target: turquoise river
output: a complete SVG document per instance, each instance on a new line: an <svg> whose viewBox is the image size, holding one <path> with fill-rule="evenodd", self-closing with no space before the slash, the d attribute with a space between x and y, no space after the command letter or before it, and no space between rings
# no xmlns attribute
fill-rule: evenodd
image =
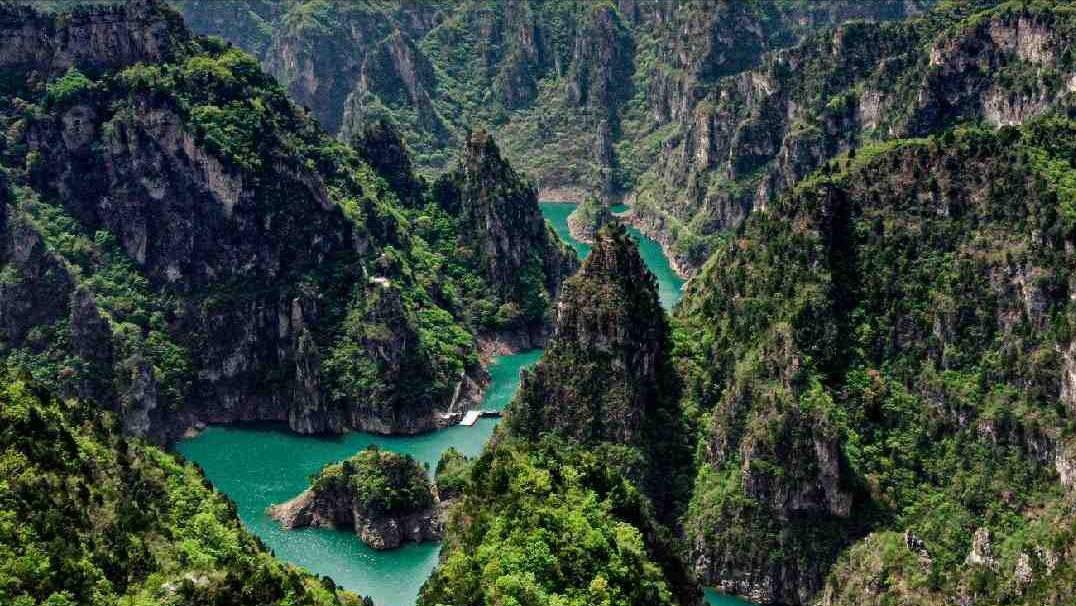
<svg viewBox="0 0 1076 606"><path fill-rule="evenodd" d="M435 543L411 544L396 550L377 552L365 546L351 531L314 528L286 531L264 513L268 506L285 501L307 488L308 477L327 463L347 458L371 443L415 458L434 467L442 452L451 446L470 456L478 454L493 431L498 419L481 419L475 427L458 426L411 437L387 437L357 432L337 437L314 437L295 434L278 425L213 426L196 437L177 443L176 451L200 465L216 487L235 501L241 521L282 559L302 566L315 573L331 577L338 585L373 598L378 606L406 606L413 603L421 586L437 564L440 546ZM541 349L497 358L489 368L492 378L482 409L503 409L516 391L521 370L539 361ZM645 262L658 279L660 299L667 308L678 302L683 282L671 269L659 246L632 229ZM543 202L542 211L557 233L585 257L590 247L569 237L566 218L575 205ZM745 602L707 591L707 599L710 605L731 606Z"/></svg>

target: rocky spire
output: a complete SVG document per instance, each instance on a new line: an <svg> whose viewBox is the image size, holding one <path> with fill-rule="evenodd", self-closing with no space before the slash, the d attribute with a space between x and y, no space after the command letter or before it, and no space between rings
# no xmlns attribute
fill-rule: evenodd
<svg viewBox="0 0 1076 606"><path fill-rule="evenodd" d="M667 335L667 322L658 300L656 280L645 266L634 243L620 223L609 223L596 234L593 250L578 273L565 283L558 306L555 333L542 360L534 370L525 374L519 395L510 412L510 427L517 433L534 437L544 431L551 431L586 442L606 441L625 444L639 444L644 421L657 407L661 398Z"/></svg>
<svg viewBox="0 0 1076 606"><path fill-rule="evenodd" d="M502 156L492 137L480 129L470 135L457 168L440 179L434 186L434 199L445 209L459 216L461 241L473 250L480 271L504 301L518 303L526 323L545 323L546 303L555 299L561 283L579 267L576 255L561 243L545 222L539 207L536 188L524 176L516 172Z"/></svg>

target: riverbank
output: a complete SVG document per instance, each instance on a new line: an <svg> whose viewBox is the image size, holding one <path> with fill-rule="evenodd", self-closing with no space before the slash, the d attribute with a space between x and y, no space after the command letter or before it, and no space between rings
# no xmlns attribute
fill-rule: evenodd
<svg viewBox="0 0 1076 606"><path fill-rule="evenodd" d="M379 552L364 545L351 530L320 528L286 530L266 514L267 507L287 501L307 488L310 477L328 463L343 460L372 444L402 454L409 454L434 468L442 453L451 446L468 456L478 456L500 419L480 418L473 427L454 426L413 436L382 436L358 432L337 436L304 436L289 431L280 423L236 426L210 426L195 438L178 442L173 450L200 465L213 484L236 503L237 512L246 527L259 538L282 560L300 565L314 573L331 577L338 585L372 597L379 606L406 606L414 602L420 587L438 563L440 543L407 544L397 549ZM503 411L518 387L520 371L536 363L542 354L541 349L495 358L487 368L491 378L480 408Z"/></svg>

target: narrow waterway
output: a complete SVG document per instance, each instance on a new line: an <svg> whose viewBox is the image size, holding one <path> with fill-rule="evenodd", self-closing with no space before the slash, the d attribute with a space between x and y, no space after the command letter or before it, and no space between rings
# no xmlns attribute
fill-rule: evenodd
<svg viewBox="0 0 1076 606"><path fill-rule="evenodd" d="M638 244L640 255L657 280L660 301L665 309L671 309L681 298L684 281L672 268L658 243L645 236L634 227L629 226L628 231ZM580 257L585 258L591 250L590 246L571 237L567 220L576 205L568 203L546 202L540 204L543 214L559 236L579 253ZM613 212L621 212L628 210L626 206L613 207Z"/></svg>
<svg viewBox="0 0 1076 606"><path fill-rule="evenodd" d="M347 459L370 444L411 456L434 468L442 452L452 446L469 456L478 455L494 428L498 419L484 417L473 427L457 426L416 436L390 437L357 432L337 437L312 437L292 433L282 426L212 426L196 438L179 442L175 450L202 467L210 481L237 504L238 514L243 523L283 560L296 563L317 574L328 576L341 586L372 597L378 606L405 606L413 603L421 586L438 562L438 543L409 544L399 549L379 552L368 547L351 531L316 528L285 530L264 512L270 505L286 501L308 487L309 477L327 463ZM520 370L536 363L542 353L541 349L499 358L488 368L492 378L482 409L504 409L516 390Z"/></svg>
<svg viewBox="0 0 1076 606"><path fill-rule="evenodd" d="M480 452L499 420L486 418L473 427L455 427L411 437L389 437L358 433L337 437L314 437L295 434L280 425L211 427L195 438L182 441L174 449L203 468L210 481L236 503L240 520L280 558L302 566L315 573L331 577L338 585L372 597L379 606L406 606L413 603L423 582L438 563L439 543L409 544L400 549L380 552L368 548L351 531L314 528L286 531L264 513L268 506L288 500L308 486L308 478L326 464L347 458L371 444L413 457L434 467L442 452L451 446L472 457ZM542 354L541 349L496 359L489 368L492 378L482 409L504 409L518 387L520 370L536 363ZM639 242L641 255L658 280L660 300L667 309L678 302L683 281L671 270L658 245L631 228L631 235ZM584 257L591 248L569 237L566 218L574 208L573 204L541 204L543 214L560 236ZM708 592L707 599L711 605L729 606L743 602Z"/></svg>

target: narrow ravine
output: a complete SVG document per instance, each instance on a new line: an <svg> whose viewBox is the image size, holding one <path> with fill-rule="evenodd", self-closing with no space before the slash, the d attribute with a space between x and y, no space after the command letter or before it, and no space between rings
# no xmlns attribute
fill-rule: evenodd
<svg viewBox="0 0 1076 606"><path fill-rule="evenodd" d="M338 437L314 437L294 434L281 425L211 427L198 436L178 443L175 450L201 466L212 483L237 504L239 518L280 558L331 578L339 585L371 597L380 606L404 606L413 603L422 584L437 564L440 546L436 543L408 544L400 549L378 552L364 545L351 531L315 528L284 530L264 512L268 506L285 501L306 488L309 477L327 463L344 459L371 444L414 457L420 462L435 466L442 452L451 446L470 456L479 454L499 420L487 417L473 427L458 426L416 436L388 437L356 432ZM489 369L493 378L481 409L504 409L518 388L520 370L538 362L542 349L496 358ZM683 282L670 267L658 244L631 228L645 262L658 279L659 296L664 307L671 308L680 299ZM591 247L570 237L566 223L574 204L542 203L541 210L556 232L584 258ZM709 604L740 604L744 602L707 592Z"/></svg>

